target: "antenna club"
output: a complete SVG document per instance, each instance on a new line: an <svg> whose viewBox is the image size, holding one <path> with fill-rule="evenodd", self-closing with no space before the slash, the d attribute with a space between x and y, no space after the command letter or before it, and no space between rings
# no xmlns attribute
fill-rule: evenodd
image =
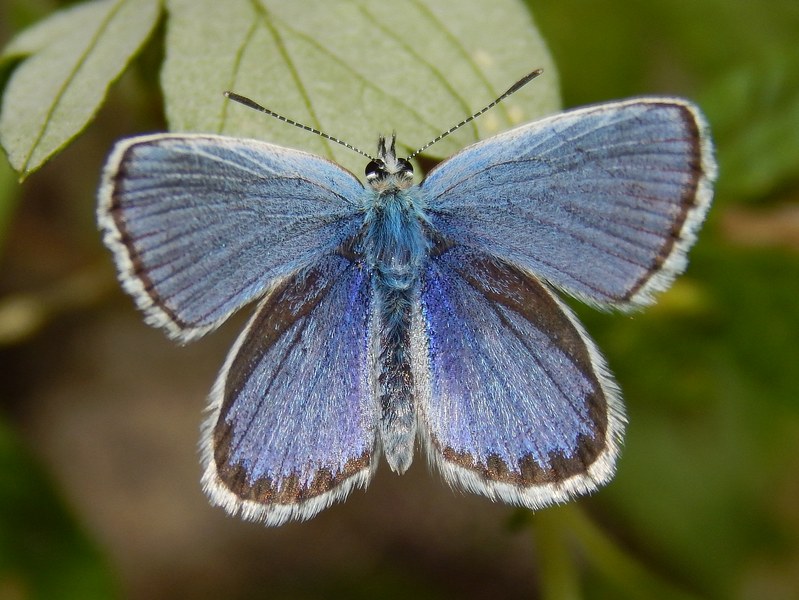
<svg viewBox="0 0 799 600"><path fill-rule="evenodd" d="M372 160L372 156L356 147L335 137L325 133L317 129L290 119L275 112L265 107L246 97L230 91L226 91L222 94L227 98L248 107L273 117L281 121L319 136L325 139L345 147L366 157Z"/></svg>
<svg viewBox="0 0 799 600"><path fill-rule="evenodd" d="M425 150L481 115L523 87L528 83L543 73L543 69L539 68L524 76L489 104L465 119L450 128L437 137L421 147L411 154L407 159L410 160Z"/></svg>

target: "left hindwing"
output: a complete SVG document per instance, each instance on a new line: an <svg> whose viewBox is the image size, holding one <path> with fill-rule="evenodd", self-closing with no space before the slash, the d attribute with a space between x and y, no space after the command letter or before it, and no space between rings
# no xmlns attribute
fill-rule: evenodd
<svg viewBox="0 0 799 600"><path fill-rule="evenodd" d="M430 460L438 466L448 481L489 497L535 509L593 490L612 476L625 420L617 389L596 349L568 310L540 282L511 265L460 245L431 257L423 275L414 338L419 385L418 401L420 425Z"/></svg>

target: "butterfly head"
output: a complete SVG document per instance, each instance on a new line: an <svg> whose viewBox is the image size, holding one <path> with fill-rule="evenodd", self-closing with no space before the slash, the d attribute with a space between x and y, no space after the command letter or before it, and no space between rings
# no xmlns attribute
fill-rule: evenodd
<svg viewBox="0 0 799 600"><path fill-rule="evenodd" d="M367 181L373 189L379 193L406 189L413 184L413 167L407 159L397 158L395 147L396 135L392 135L389 146L387 145L385 136L380 136L378 140L378 158L370 160L365 169L365 174Z"/></svg>

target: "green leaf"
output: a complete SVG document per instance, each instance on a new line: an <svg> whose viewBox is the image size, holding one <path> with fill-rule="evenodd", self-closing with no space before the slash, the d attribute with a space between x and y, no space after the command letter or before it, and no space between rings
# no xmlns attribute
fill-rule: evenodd
<svg viewBox="0 0 799 600"><path fill-rule="evenodd" d="M780 53L732 68L706 88L702 96L703 104L713 116L714 135L719 146L720 171L724 174L719 183L722 194L758 201L782 189L792 182L799 182L799 66L799 58L790 54Z"/></svg>
<svg viewBox="0 0 799 600"><path fill-rule="evenodd" d="M97 549L78 526L40 467L12 433L4 422L0 420L0 596L19 598L52 598L73 599L112 598L117 595L117 583Z"/></svg>
<svg viewBox="0 0 799 600"><path fill-rule="evenodd" d="M23 178L38 168L83 129L99 108L109 86L119 75L148 37L159 17L160 7L158 0L104 0L77 5L63 10L22 33L8 45L0 59L4 61L24 59L12 74L5 91L0 119L0 139L12 165Z"/></svg>
<svg viewBox="0 0 799 600"><path fill-rule="evenodd" d="M19 195L19 186L14 179L12 170L2 161L0 161L0 257L2 255L8 230L16 207Z"/></svg>
<svg viewBox="0 0 799 600"><path fill-rule="evenodd" d="M230 89L290 118L342 138L370 154L375 152L377 133L398 132L398 144L408 152L417 148L493 99L533 68L544 67L544 75L457 135L430 148L429 156L440 158L477 139L558 109L558 77L547 49L523 4L514 0L496 0L488 11L484 3L441 0L430 2L411 1L398 5L378 0L321 3L233 0L223 3L212 0L170 0L165 63L162 76L168 122L172 131L207 131L262 139L324 155L360 174L364 157L223 98L222 92Z"/></svg>

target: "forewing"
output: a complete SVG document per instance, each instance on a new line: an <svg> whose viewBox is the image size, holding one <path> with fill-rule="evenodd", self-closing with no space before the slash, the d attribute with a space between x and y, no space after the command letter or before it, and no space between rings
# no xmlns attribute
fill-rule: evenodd
<svg viewBox="0 0 799 600"><path fill-rule="evenodd" d="M377 415L368 365L371 304L370 281L361 265L335 253L313 267L283 281L262 302L250 322L233 347L212 391L209 416L203 437L204 487L212 502L249 519L276 526L290 519L307 519L348 494L353 487L367 485L377 460L375 431Z"/></svg>
<svg viewBox="0 0 799 600"><path fill-rule="evenodd" d="M544 285L515 267L464 246L456 246L431 259L422 278L420 311L416 317L414 344L420 392L418 398L420 423L430 460L436 464L449 482L491 498L535 509L594 490L612 477L623 431L624 415L617 388L596 348L573 316Z"/></svg>
<svg viewBox="0 0 799 600"><path fill-rule="evenodd" d="M237 308L264 293L275 279L285 276L335 248L356 232L358 225L354 216L364 188L350 173L322 158L256 141L208 135L153 135L124 140L115 147L106 164L99 194L98 219L107 246L113 251L121 282L153 326L164 327L172 337L187 342L214 328Z"/></svg>
<svg viewBox="0 0 799 600"><path fill-rule="evenodd" d="M627 308L652 302L652 292L665 289L686 266L686 254L709 206L716 169L706 125L698 109L682 100L667 98L648 98L599 105L560 114L523 126L467 148L433 170L422 184L433 226L452 241L473 246L529 270L550 283L590 303Z"/></svg>

